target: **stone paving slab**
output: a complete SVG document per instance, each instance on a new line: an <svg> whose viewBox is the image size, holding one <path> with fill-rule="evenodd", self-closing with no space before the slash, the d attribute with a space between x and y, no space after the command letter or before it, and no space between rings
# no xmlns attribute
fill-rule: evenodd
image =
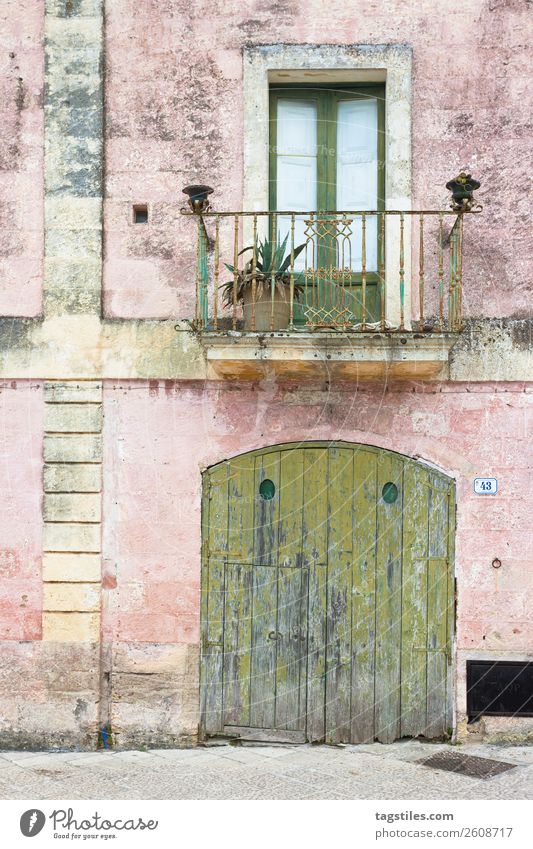
<svg viewBox="0 0 533 849"><path fill-rule="evenodd" d="M191 749L93 752L0 752L0 798L70 799L468 799L533 799L533 747L477 744L458 747L445 744L430 744L410 740L389 745L373 744L353 746L230 745ZM487 780L480 780L423 766L420 761L439 751L447 750L515 763L518 767Z"/></svg>

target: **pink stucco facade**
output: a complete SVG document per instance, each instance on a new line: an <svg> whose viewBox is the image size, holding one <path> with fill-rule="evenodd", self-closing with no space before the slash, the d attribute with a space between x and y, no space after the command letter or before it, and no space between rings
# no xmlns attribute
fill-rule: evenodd
<svg viewBox="0 0 533 849"><path fill-rule="evenodd" d="M25 0L14 5L7 0L0 1L0 121L2 128L0 143L0 299L0 314L10 316L37 316L41 310L43 272L44 221L44 126L43 103L44 71L44 0Z"/></svg>
<svg viewBox="0 0 533 849"><path fill-rule="evenodd" d="M0 746L96 748L103 728L118 746L190 746L198 741L200 719L202 499L202 473L224 459L282 443L337 440L384 448L436 467L456 482L457 510L454 569L457 580L456 637L453 649L454 732L466 734L466 660L471 659L533 661L533 546L531 494L533 416L530 229L526 192L530 117L527 0L386 0L143 0L0 0L0 469ZM464 215L463 272L464 328L454 336L423 327L394 333L349 333L337 358L335 332L253 339L257 349L246 355L247 337L223 327L216 341L193 323L196 307L196 221L180 214L185 184L208 183L215 210L242 210L252 136L245 92L246 51L262 46L277 48L314 49L397 47L402 57L405 120L394 131L411 142L406 160L392 146L386 168L397 154L409 176L403 198L415 210L446 210L451 199L444 185L464 167L481 181L482 215ZM437 230L426 218L426 318L438 315ZM417 233L412 231L412 265L405 270L405 283L417 320L419 260ZM473 480L481 475L498 478L498 496L474 495ZM242 381L223 369L236 350L243 358ZM134 224L134 205L147 205L148 223ZM275 376L265 352L286 356ZM533 739L533 720L527 718L522 738ZM268 185L268 165L258 179Z"/></svg>
<svg viewBox="0 0 533 849"><path fill-rule="evenodd" d="M522 105L526 94L529 56L523 46L529 10L523 0L407 3L397 0L378 5L365 2L234 2L200 3L121 0L109 7L106 34L108 62L106 168L109 182L105 213L108 248L104 282L105 314L121 317L185 317L191 314L194 286L189 270L194 259L191 230L178 216L182 186L202 181L216 188L216 209L241 209L243 144L242 49L253 44L410 44L413 50L412 113L412 147L414 209L440 208L445 200L444 183L465 164L484 178L480 196L486 215L466 232L465 303L468 316L526 315L528 308L527 266L532 261L527 241L527 175L521 151L528 131ZM148 203L153 222L141 232L131 224L131 205Z"/></svg>
<svg viewBox="0 0 533 849"><path fill-rule="evenodd" d="M0 383L0 463L2 471L0 541L0 640L28 641L41 640L42 598L41 562L42 558L42 468L43 412L42 387L38 382L13 381Z"/></svg>

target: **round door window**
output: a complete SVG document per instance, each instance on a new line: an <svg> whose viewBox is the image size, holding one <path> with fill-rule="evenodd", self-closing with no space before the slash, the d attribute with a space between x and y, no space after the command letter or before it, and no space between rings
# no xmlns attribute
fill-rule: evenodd
<svg viewBox="0 0 533 849"><path fill-rule="evenodd" d="M398 496L398 489L396 485L392 482L388 482L383 485L382 494L383 500L388 504L392 504L397 500Z"/></svg>
<svg viewBox="0 0 533 849"><path fill-rule="evenodd" d="M272 480L266 479L261 482L259 489L260 496L265 500L270 500L274 497L275 493L275 486Z"/></svg>

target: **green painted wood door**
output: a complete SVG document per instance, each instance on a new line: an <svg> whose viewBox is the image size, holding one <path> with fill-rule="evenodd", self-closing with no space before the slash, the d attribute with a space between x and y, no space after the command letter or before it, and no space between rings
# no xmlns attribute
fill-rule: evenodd
<svg viewBox="0 0 533 849"><path fill-rule="evenodd" d="M207 470L204 475L202 593L201 726L203 735L231 735L245 738L339 742L391 741L406 736L443 737L451 726L451 652L454 619L453 550L455 523L454 483L450 478L408 457L369 446L340 443L301 443L278 446L237 457Z"/></svg>

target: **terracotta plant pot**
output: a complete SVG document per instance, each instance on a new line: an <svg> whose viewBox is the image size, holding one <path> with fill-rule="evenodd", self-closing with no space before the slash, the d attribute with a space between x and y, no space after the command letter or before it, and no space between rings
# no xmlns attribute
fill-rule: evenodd
<svg viewBox="0 0 533 849"><path fill-rule="evenodd" d="M252 321L252 287L247 287L243 294L243 304L244 330L248 332L267 332L273 330L284 330L288 329L290 318L289 286L284 286L284 298L278 288L275 289L273 306L272 308L271 289L267 286L263 286L256 291L255 304L255 328Z"/></svg>

